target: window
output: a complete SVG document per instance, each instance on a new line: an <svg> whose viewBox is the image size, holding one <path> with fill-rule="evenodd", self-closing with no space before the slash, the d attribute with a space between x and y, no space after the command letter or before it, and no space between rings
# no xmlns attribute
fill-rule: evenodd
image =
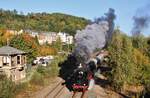
<svg viewBox="0 0 150 98"><path fill-rule="evenodd" d="M3 59L3 66L9 66L9 59L10 61L9 57L5 56L1 59Z"/></svg>
<svg viewBox="0 0 150 98"><path fill-rule="evenodd" d="M19 56L17 56L17 64L21 64L20 59L22 58Z"/></svg>

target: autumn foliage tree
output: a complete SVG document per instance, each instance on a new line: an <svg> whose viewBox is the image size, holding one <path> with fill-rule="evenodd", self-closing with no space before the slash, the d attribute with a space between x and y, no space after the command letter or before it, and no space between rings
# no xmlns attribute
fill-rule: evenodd
<svg viewBox="0 0 150 98"><path fill-rule="evenodd" d="M34 58L35 56L36 58L38 46L34 38L27 34L20 34L22 35L17 35L12 38L10 42L10 46L11 46L24 51L27 52L27 57L28 57L27 61L29 62L33 62L32 61Z"/></svg>
<svg viewBox="0 0 150 98"><path fill-rule="evenodd" d="M38 51L37 49L38 53L38 56L42 56L51 55L55 55L56 53L56 49L53 48L48 46L42 46L38 47Z"/></svg>
<svg viewBox="0 0 150 98"><path fill-rule="evenodd" d="M130 91L128 92L133 92L138 94L142 92L147 90L148 92L149 85L147 84L150 84L150 57L146 56L144 52L145 48L146 48L142 43L146 39L143 39L143 41L139 42L135 38L133 42L132 37L130 37L124 34L118 29L114 31L114 34L111 42L109 47L108 48L109 51L111 56L111 61L110 65L111 65L113 69L109 78L114 88L118 91L125 92ZM136 48L135 46L136 44ZM141 51L142 49L143 51ZM135 88L137 89L134 89Z"/></svg>
<svg viewBox="0 0 150 98"><path fill-rule="evenodd" d="M0 45L3 46L1 45L6 45L8 41L9 43L10 39L14 36L12 34L5 29L0 29Z"/></svg>

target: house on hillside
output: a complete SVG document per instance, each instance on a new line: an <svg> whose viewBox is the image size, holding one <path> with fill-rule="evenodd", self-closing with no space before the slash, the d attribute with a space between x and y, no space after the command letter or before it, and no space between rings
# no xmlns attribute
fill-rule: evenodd
<svg viewBox="0 0 150 98"><path fill-rule="evenodd" d="M66 39L66 43L69 44L73 44L73 39L74 41L73 36L69 35L68 35Z"/></svg>
<svg viewBox="0 0 150 98"><path fill-rule="evenodd" d="M23 32L22 28L20 31L12 30L6 30L6 32L11 34L14 35L18 35L23 33Z"/></svg>
<svg viewBox="0 0 150 98"><path fill-rule="evenodd" d="M3 73L7 75L7 77L12 79L13 81L17 81L22 79L25 78L26 74L25 70L26 66L26 55L27 53L23 51L17 49L9 46L4 46L0 48L0 71L2 75Z"/></svg>
<svg viewBox="0 0 150 98"><path fill-rule="evenodd" d="M56 39L56 33L54 32L49 32L45 33L39 33L38 37L37 35L38 39L38 40L41 45L46 43L51 44L52 44L52 42L56 41L57 37Z"/></svg>
<svg viewBox="0 0 150 98"><path fill-rule="evenodd" d="M55 42L57 39L57 33L55 32L51 32L50 35L52 38L52 42Z"/></svg>
<svg viewBox="0 0 150 98"><path fill-rule="evenodd" d="M32 31L34 32L29 32L28 34L33 37L39 36L37 35L40 33L36 32Z"/></svg>
<svg viewBox="0 0 150 98"><path fill-rule="evenodd" d="M73 36L72 36L68 34L63 32L60 32L57 34L57 38L60 38L62 43L67 44L73 44Z"/></svg>
<svg viewBox="0 0 150 98"><path fill-rule="evenodd" d="M62 43L65 44L73 44L73 36L70 35L64 32L58 32L60 33L54 32L40 32L40 33L28 30L25 31L28 32L30 36L34 37L37 36L38 40L40 45L42 45L46 43L51 44L54 42L56 42L58 38L60 38Z"/></svg>

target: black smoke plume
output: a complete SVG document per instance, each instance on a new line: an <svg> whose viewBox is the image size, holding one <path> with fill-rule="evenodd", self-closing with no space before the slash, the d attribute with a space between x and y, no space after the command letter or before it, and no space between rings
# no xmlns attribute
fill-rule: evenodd
<svg viewBox="0 0 150 98"><path fill-rule="evenodd" d="M86 63L90 58L92 54L98 50L103 48L108 44L111 39L114 28L114 19L116 18L115 14L115 10L111 8L110 8L108 12L106 14L105 12L105 17L102 17L97 19L91 24L86 26L85 29L81 30L78 30L76 35L75 36L75 47L74 54L80 63L81 62Z"/></svg>
<svg viewBox="0 0 150 98"><path fill-rule="evenodd" d="M150 14L149 10L150 8L150 4L148 4L148 5L142 8L138 9L135 16L133 16L134 23L132 24L134 25L131 31L131 32L133 36L137 36L141 34L142 34L143 31L149 27L150 19Z"/></svg>

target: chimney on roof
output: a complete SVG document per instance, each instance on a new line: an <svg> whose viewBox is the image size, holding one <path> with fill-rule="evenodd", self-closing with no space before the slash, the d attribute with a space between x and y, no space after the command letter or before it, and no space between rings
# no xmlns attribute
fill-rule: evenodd
<svg viewBox="0 0 150 98"><path fill-rule="evenodd" d="M10 42L9 44L9 39L7 37L7 46L9 46Z"/></svg>

